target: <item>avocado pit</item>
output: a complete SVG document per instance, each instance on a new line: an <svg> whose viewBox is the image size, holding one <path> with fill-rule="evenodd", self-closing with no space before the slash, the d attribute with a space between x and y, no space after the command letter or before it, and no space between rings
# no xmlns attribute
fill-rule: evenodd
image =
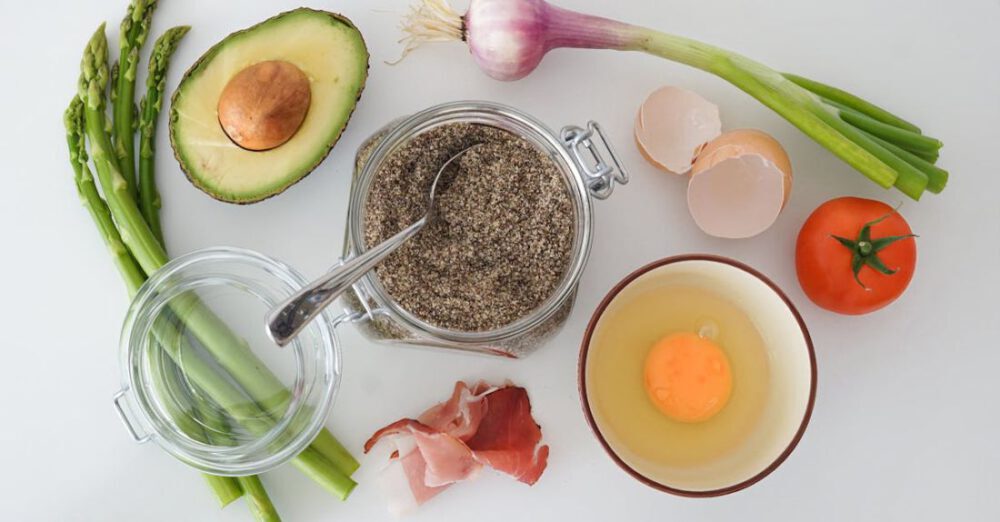
<svg viewBox="0 0 1000 522"><path fill-rule="evenodd" d="M302 125L311 103L311 91L309 79L302 70L292 63L281 60L270 60L257 63L245 68L230 79L220 95L218 106L218 119L225 133L237 145L250 151L262 151L276 148L291 139Z"/></svg>

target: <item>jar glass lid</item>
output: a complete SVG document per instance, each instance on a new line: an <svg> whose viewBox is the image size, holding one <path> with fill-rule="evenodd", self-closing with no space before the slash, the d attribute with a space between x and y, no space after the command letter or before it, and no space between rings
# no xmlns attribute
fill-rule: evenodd
<svg viewBox="0 0 1000 522"><path fill-rule="evenodd" d="M271 342L265 331L265 316L269 310L306 284L304 279L285 264L254 252L229 248L211 248L180 257L165 265L145 283L132 302L123 327L121 342L122 388L114 402L133 437L142 442L152 440L180 460L203 471L219 475L257 474L285 462L301 452L319 433L332 403L340 377L340 355L331 317L326 314L311 323L284 349Z"/></svg>

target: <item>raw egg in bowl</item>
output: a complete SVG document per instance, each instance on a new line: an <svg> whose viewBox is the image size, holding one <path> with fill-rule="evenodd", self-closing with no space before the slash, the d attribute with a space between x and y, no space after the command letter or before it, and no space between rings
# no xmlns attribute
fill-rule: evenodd
<svg viewBox="0 0 1000 522"><path fill-rule="evenodd" d="M737 261L710 255L684 255L658 260L629 274L612 289L596 309L585 332L580 354L579 381L584 413L600 443L616 463L635 478L656 489L683 496L702 497L718 496L744 489L769 475L789 456L805 431L815 401L816 365L811 339L801 316L780 289L762 274Z"/></svg>

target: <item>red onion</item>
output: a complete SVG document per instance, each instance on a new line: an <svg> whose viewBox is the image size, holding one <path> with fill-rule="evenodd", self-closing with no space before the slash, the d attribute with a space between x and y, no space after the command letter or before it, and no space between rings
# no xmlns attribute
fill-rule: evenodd
<svg viewBox="0 0 1000 522"><path fill-rule="evenodd" d="M498 80L517 80L527 75L534 69L549 50L562 47L627 49L627 25L607 19L580 14L555 7L541 0L474 0L464 18L464 36L477 63L486 74Z"/></svg>

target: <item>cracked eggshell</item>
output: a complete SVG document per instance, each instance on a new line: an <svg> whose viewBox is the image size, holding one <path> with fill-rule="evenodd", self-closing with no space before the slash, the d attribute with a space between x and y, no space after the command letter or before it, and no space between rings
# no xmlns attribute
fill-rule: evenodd
<svg viewBox="0 0 1000 522"><path fill-rule="evenodd" d="M790 194L792 179L791 164L783 148L773 137L757 130L738 130L726 133L705 146L693 166L687 194L689 210L697 225L709 235L725 238L748 238L763 232L775 222Z"/></svg>
<svg viewBox="0 0 1000 522"><path fill-rule="evenodd" d="M786 151L780 143L770 135L762 131L754 129L740 129L725 132L710 142L701 150L692 167L692 175L696 174L712 167L725 159L747 154L758 154L773 163L784 175L784 203L788 200L792 189L793 173L791 163Z"/></svg>
<svg viewBox="0 0 1000 522"><path fill-rule="evenodd" d="M634 135L638 147L643 156L656 167L678 175L686 174L705 145L721 134L721 123L718 107L695 93L674 86L666 86L653 91L640 106L635 123Z"/></svg>

